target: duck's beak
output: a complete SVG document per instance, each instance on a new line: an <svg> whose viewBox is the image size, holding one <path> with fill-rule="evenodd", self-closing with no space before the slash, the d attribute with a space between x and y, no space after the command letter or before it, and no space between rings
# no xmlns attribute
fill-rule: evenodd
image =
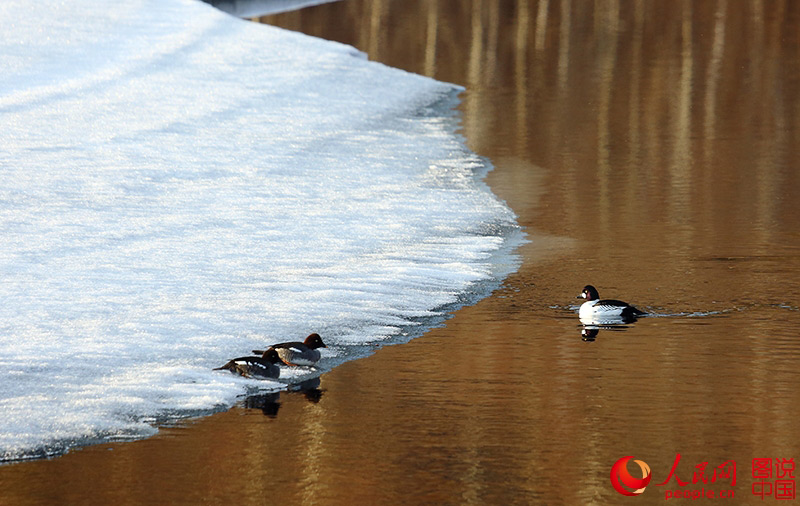
<svg viewBox="0 0 800 506"><path fill-rule="evenodd" d="M581 298L585 299L586 298L586 294L584 293L579 294L576 298Z"/></svg>

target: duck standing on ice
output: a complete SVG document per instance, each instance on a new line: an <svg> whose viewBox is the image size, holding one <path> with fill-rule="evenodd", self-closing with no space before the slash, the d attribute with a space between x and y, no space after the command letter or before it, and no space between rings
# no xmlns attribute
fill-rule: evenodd
<svg viewBox="0 0 800 506"><path fill-rule="evenodd" d="M212 370L227 370L233 373L247 378L260 379L277 379L280 375L280 368L277 364L282 362L276 350L270 349L262 353L262 356L239 357L231 360L222 366Z"/></svg>
<svg viewBox="0 0 800 506"><path fill-rule="evenodd" d="M327 347L317 333L312 333L302 342L291 342L279 343L271 346L267 351L271 350L275 350L280 358L286 365L295 366L312 366L322 357L317 348ZM261 350L253 350L253 353L259 354L264 352Z"/></svg>

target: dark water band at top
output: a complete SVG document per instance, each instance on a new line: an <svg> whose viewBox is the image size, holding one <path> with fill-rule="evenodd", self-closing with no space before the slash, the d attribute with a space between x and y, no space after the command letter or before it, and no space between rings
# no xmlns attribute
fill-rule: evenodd
<svg viewBox="0 0 800 506"><path fill-rule="evenodd" d="M339 0L201 0L223 11L235 16L243 18L249 18L275 14L282 12L290 11Z"/></svg>

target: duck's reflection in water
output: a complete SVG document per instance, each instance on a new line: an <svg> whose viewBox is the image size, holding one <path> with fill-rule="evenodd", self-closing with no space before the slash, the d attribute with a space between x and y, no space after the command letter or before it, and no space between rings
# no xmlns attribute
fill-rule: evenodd
<svg viewBox="0 0 800 506"><path fill-rule="evenodd" d="M637 321L636 316L616 316L614 317L608 317L601 319L580 318L582 324L581 333L581 339L585 342L595 342L601 329L611 331L623 331L628 329L631 324Z"/></svg>
<svg viewBox="0 0 800 506"><path fill-rule="evenodd" d="M316 377L304 381L300 383L289 386L289 392L298 392L303 394L309 402L317 404L321 399L324 391L320 389L320 378Z"/></svg>
<svg viewBox="0 0 800 506"><path fill-rule="evenodd" d="M276 417L280 406L280 392L272 392L270 393L253 395L246 397L243 404L246 409L260 409L265 416Z"/></svg>
<svg viewBox="0 0 800 506"><path fill-rule="evenodd" d="M609 331L624 331L630 328L626 325L605 325L601 326L594 325L590 326L584 326L581 330L581 339L586 342L593 342L596 340L601 329Z"/></svg>
<svg viewBox="0 0 800 506"><path fill-rule="evenodd" d="M280 397L282 392L271 392L261 394L251 395L245 398L243 405L246 409L260 409L264 415L272 418L276 417L280 408ZM317 377L295 384L291 384L285 394L291 395L297 393L304 395L307 400L312 403L317 403L322 399L323 392L319 387L321 378Z"/></svg>

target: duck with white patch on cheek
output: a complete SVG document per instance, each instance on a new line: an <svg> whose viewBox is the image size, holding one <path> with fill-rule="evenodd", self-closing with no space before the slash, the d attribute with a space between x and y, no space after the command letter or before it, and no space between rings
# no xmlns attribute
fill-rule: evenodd
<svg viewBox="0 0 800 506"><path fill-rule="evenodd" d="M579 316L582 322L587 323L607 322L614 323L631 323L636 321L637 317L645 315L646 313L627 303L619 300L611 299L600 299L597 289L591 285L586 285L581 293L576 297L587 299L579 308Z"/></svg>

